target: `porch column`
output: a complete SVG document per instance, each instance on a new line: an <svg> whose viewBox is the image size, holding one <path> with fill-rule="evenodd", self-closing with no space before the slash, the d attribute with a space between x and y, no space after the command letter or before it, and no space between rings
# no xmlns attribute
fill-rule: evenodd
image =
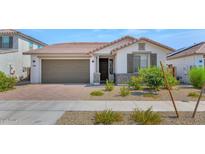
<svg viewBox="0 0 205 154"><path fill-rule="evenodd" d="M95 59L96 61L96 67L95 65L96 68L94 74L94 83L95 85L99 85L100 83L100 79L99 66L99 57L97 54Z"/></svg>
<svg viewBox="0 0 205 154"><path fill-rule="evenodd" d="M96 72L99 73L99 56L97 54L96 59Z"/></svg>

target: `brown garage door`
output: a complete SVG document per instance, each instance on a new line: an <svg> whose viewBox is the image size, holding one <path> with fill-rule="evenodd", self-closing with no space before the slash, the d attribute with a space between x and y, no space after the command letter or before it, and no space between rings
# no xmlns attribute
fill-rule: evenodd
<svg viewBox="0 0 205 154"><path fill-rule="evenodd" d="M42 60L42 83L89 83L89 77L90 73L89 66L89 60Z"/></svg>

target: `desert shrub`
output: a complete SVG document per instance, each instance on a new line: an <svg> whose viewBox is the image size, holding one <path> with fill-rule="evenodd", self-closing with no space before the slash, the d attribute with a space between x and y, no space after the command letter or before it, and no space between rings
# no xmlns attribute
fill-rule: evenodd
<svg viewBox="0 0 205 154"><path fill-rule="evenodd" d="M123 86L123 87L120 88L120 95L124 97L129 95L130 93L130 91L128 87Z"/></svg>
<svg viewBox="0 0 205 154"><path fill-rule="evenodd" d="M106 80L105 89L107 91L112 91L114 88L114 83L111 81Z"/></svg>
<svg viewBox="0 0 205 154"><path fill-rule="evenodd" d="M143 96L144 97L157 98L158 95L156 95L152 93L144 93Z"/></svg>
<svg viewBox="0 0 205 154"><path fill-rule="evenodd" d="M191 97L199 97L199 93L195 92L191 92L186 96Z"/></svg>
<svg viewBox="0 0 205 154"><path fill-rule="evenodd" d="M0 70L0 92L5 91L11 89L15 86L17 81L16 78L7 76L2 72Z"/></svg>
<svg viewBox="0 0 205 154"><path fill-rule="evenodd" d="M196 88L201 88L205 82L205 72L204 68L200 67L195 67L191 69L190 69L188 73L191 84Z"/></svg>
<svg viewBox="0 0 205 154"><path fill-rule="evenodd" d="M154 90L158 91L161 86L163 86L163 81L164 81L162 72L160 68L155 67L152 67L148 68L144 68L139 70L139 74L141 78L142 77L143 82L150 88L154 89Z"/></svg>
<svg viewBox="0 0 205 154"><path fill-rule="evenodd" d="M129 87L134 88L132 89L139 90L141 88L142 78L139 76L132 76L130 79L129 84L128 82Z"/></svg>
<svg viewBox="0 0 205 154"><path fill-rule="evenodd" d="M137 109L135 109L135 110L131 115L131 119L140 124L147 125L160 124L161 120L162 122L160 114L156 112L154 112L153 113L152 108L150 108L145 111Z"/></svg>
<svg viewBox="0 0 205 154"><path fill-rule="evenodd" d="M95 117L95 124L111 124L115 122L119 122L123 120L123 118L121 114L117 112L113 112L112 110L106 110L102 112L96 112Z"/></svg>
<svg viewBox="0 0 205 154"><path fill-rule="evenodd" d="M105 94L103 92L99 90L96 90L90 93L91 96L101 96Z"/></svg>

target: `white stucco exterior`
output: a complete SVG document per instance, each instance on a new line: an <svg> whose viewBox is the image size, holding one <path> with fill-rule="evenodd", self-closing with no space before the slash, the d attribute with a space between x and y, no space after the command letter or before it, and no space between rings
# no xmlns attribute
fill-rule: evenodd
<svg viewBox="0 0 205 154"><path fill-rule="evenodd" d="M42 74L41 69L41 63L42 59L72 59L80 59L84 58L85 59L89 59L90 63L90 83L93 84L97 84L95 83L94 82L94 74L98 74L99 72L99 60L100 58L104 58L108 59L108 70L109 72L110 65L110 61L113 61L113 73L108 73L109 79L111 78L114 79L114 74L117 73L121 73L126 74L127 72L127 54L132 53L139 53L148 55L148 63L150 62L149 58L150 60L149 54L154 53L158 54L157 55L157 65L159 66L161 60L164 64L166 61L166 57L170 50L160 47L148 42L139 42L141 43L145 43L145 50L138 51L138 42L118 50L117 50L116 54L113 54L113 49L119 48L128 43L129 42L133 42L129 40L131 39L125 39L108 46L101 49L86 56L78 55L64 54L66 55L58 54L45 54L47 55L33 53L31 57L32 57L31 66L31 83L41 83Z"/></svg>
<svg viewBox="0 0 205 154"><path fill-rule="evenodd" d="M184 57L168 60L167 59L167 64L172 64L175 68L176 66L176 72L177 78L179 78L182 82L187 83L189 83L188 72L189 71L191 67L195 66L200 67L204 67L204 60L203 55L194 55L190 56Z"/></svg>
<svg viewBox="0 0 205 154"><path fill-rule="evenodd" d="M104 55L110 55L112 50L121 46L130 42L130 40L129 39L125 39L123 40L122 40L110 46L109 46L97 51L96 53L95 51L95 54Z"/></svg>
<svg viewBox="0 0 205 154"><path fill-rule="evenodd" d="M127 54L136 53L142 54L147 53L148 53L148 64L149 64L150 56L149 54L152 53L156 53L157 55L157 66L160 66L160 62L161 60L164 64L166 61L166 57L169 51L165 49L155 45L145 42L145 50L141 51L138 50L138 42L136 42L136 43L121 49L117 51L117 53L115 57L115 73L127 73Z"/></svg>
<svg viewBox="0 0 205 154"><path fill-rule="evenodd" d="M12 76L15 76L20 79L24 78L27 76L27 72L23 71L24 66L26 68L32 67L31 66L31 56L29 55L23 55L23 51L24 52L29 50L29 42L33 42L17 35L14 35L13 38L13 48L11 49L0 49L0 70L8 75L11 75L11 65L15 71L15 74ZM38 45L34 43L33 44L33 49L39 48L38 47Z"/></svg>

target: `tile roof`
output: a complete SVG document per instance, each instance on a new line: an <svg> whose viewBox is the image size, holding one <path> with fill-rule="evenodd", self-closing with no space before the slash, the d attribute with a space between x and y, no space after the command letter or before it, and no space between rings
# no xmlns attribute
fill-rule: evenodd
<svg viewBox="0 0 205 154"><path fill-rule="evenodd" d="M48 53L55 54L59 53L59 54L63 53L74 54L81 54L79 53L87 54L91 54L102 49L112 45L121 41L127 39L131 41L136 40L136 38L129 36L125 36L121 38L113 41L111 42L81 42L65 43L50 45L46 47L39 49L29 51L24 54L33 54Z"/></svg>
<svg viewBox="0 0 205 154"><path fill-rule="evenodd" d="M167 58L168 60L173 59L179 58L182 57L190 56L196 54L205 54L205 42L202 42L195 44L186 48L183 48L174 52L173 52L167 56Z"/></svg>
<svg viewBox="0 0 205 154"><path fill-rule="evenodd" d="M167 46L155 41L148 38L142 37L141 38L133 40L133 41L123 45L119 47L112 50L112 52L113 54L117 52L119 50L126 47L131 45L137 42L144 41L149 42L150 43L161 47L171 51L175 51L176 50L172 48Z"/></svg>
<svg viewBox="0 0 205 154"><path fill-rule="evenodd" d="M48 45L47 44L30 36L29 36L18 31L13 29L0 29L0 35L18 35L23 37L40 45L44 46Z"/></svg>
<svg viewBox="0 0 205 154"><path fill-rule="evenodd" d="M119 42L123 40L128 39L131 41L133 41L137 39L131 36L126 35L128 36L125 36L111 42L99 47L100 48L97 48L89 52L91 53L95 52L107 47Z"/></svg>
<svg viewBox="0 0 205 154"><path fill-rule="evenodd" d="M146 41L155 45L159 46L168 50L175 51L175 49L163 44L153 40L145 37L141 37L140 39L139 37L139 41Z"/></svg>
<svg viewBox="0 0 205 154"><path fill-rule="evenodd" d="M137 39L133 37L129 36L126 36L119 39L115 40L111 42L81 42L63 43L50 45L43 48L31 50L24 53L25 54L91 54L102 49L112 45L126 39L128 39L128 43L126 43L123 45L112 50L112 52L114 52L122 48L126 47L139 41L146 41L156 45L173 51L174 49L171 48L160 43L154 41L147 38L143 38Z"/></svg>
<svg viewBox="0 0 205 154"><path fill-rule="evenodd" d="M74 42L70 43L63 43L50 45L43 48L31 50L27 52L24 52L24 54L89 54L89 50L90 51L105 45L109 43L107 42Z"/></svg>

